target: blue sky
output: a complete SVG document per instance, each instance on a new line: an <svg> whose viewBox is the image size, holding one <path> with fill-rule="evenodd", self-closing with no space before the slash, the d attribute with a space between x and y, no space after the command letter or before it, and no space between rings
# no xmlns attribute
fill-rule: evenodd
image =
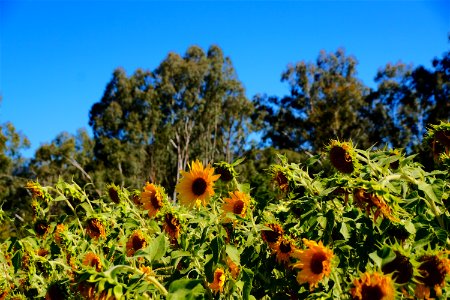
<svg viewBox="0 0 450 300"><path fill-rule="evenodd" d="M99 100L115 68L122 67L130 74L137 68L154 70L170 51L183 54L190 45L198 45L206 50L212 44L218 44L232 61L249 98L258 93L282 96L288 93L286 85L280 82L280 75L289 63L315 60L321 50L334 51L341 46L359 61L358 76L365 84L374 87L373 79L378 69L388 63L402 62L429 67L433 58L450 49L447 36L450 31L450 1L244 1L81 1L42 1L0 0L0 93L3 98L0 108L0 123L9 121L32 141L32 148L24 153L31 157L38 146L50 141L63 131L75 133L78 128L88 128L88 114L92 105Z"/></svg>

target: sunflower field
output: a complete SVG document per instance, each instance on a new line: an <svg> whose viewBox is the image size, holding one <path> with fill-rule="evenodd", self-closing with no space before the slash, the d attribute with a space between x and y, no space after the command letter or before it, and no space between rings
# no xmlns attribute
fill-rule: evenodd
<svg viewBox="0 0 450 300"><path fill-rule="evenodd" d="M170 199L162 186L148 182L139 190L131 190L110 184L102 197L92 200L83 188L72 182L59 181L55 186L42 186L37 182L27 182L33 214L30 223L26 222L17 230L22 236L8 238L0 247L0 299L344 299L450 299L449 276L450 215L449 211L450 123L442 123L431 128L425 137L443 170L426 172L413 155L407 156L397 149L359 150L349 141L332 140L322 153L301 162L292 162L280 154L278 163L266 169L266 183L273 191L272 196L253 194L255 187L240 181L239 170L242 158L231 164L222 162L205 165L198 160L192 161L188 170L183 171L176 187L177 201ZM327 163L333 165L333 172L319 171ZM6 221L12 217L0 210L0 221Z"/></svg>

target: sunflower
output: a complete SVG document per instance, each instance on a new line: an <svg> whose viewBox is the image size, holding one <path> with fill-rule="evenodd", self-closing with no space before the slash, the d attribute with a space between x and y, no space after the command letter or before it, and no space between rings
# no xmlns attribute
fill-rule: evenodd
<svg viewBox="0 0 450 300"><path fill-rule="evenodd" d="M220 175L220 179L221 181L226 183L231 181L232 180L237 176L236 172L234 170L233 166L227 163L223 162L218 162L220 163L215 163L215 173Z"/></svg>
<svg viewBox="0 0 450 300"><path fill-rule="evenodd" d="M250 201L250 197L248 194L238 191L234 191L236 192L230 192L229 194L231 198L225 198L222 207L223 213L224 211L224 222L229 222L229 219L225 217L226 213L230 213L243 217L245 217L247 209L249 205Z"/></svg>
<svg viewBox="0 0 450 300"><path fill-rule="evenodd" d="M404 284L408 282L412 279L413 275L413 266L410 261L406 256L402 254L398 251L394 251L396 256L395 259L387 263L382 266L382 270L384 274L388 274L392 273L392 277L394 281L398 284Z"/></svg>
<svg viewBox="0 0 450 300"><path fill-rule="evenodd" d="M62 239L61 236L61 232L62 234L65 230L66 229L64 224L58 224L56 227L54 234L54 237L55 241L58 245L60 244Z"/></svg>
<svg viewBox="0 0 450 300"><path fill-rule="evenodd" d="M209 286L213 291L214 293L221 292L223 291L223 287L225 282L226 277L223 269L219 268L217 268L214 273L214 280L213 282L209 284Z"/></svg>
<svg viewBox="0 0 450 300"><path fill-rule="evenodd" d="M26 189L30 190L31 193L33 198L37 198L44 199L44 192L40 184L33 182L29 181L26 185Z"/></svg>
<svg viewBox="0 0 450 300"><path fill-rule="evenodd" d="M236 279L239 275L240 271L239 266L229 257L227 257L227 265L230 271L232 278Z"/></svg>
<svg viewBox="0 0 450 300"><path fill-rule="evenodd" d="M332 140L330 144L327 148L329 152L329 157L332 164L337 170L343 173L350 174L354 172L359 166L353 146L351 142L340 142L336 140Z"/></svg>
<svg viewBox="0 0 450 300"><path fill-rule="evenodd" d="M271 165L269 168L268 172L271 178L271 181L277 185L282 192L287 192L289 189L289 180L287 176L286 177L287 172L289 169L285 167L278 165Z"/></svg>
<svg viewBox="0 0 450 300"><path fill-rule="evenodd" d="M292 256L300 260L292 265L293 267L302 269L297 276L297 280L300 284L308 282L310 286L310 290L317 286L324 276L329 276L331 271L331 263L334 256L333 251L323 246L322 242L317 243L303 238L303 243L309 248L305 250L297 250Z"/></svg>
<svg viewBox="0 0 450 300"><path fill-rule="evenodd" d="M424 255L417 260L420 262L418 269L421 276L416 279L420 282L416 288L416 295L417 293L417 289L424 291L425 294L430 291L430 288L434 288L437 296L440 296L442 292L441 287L445 286L445 281L446 277L450 272L450 260L441 258L437 255ZM419 298L420 292L418 296Z"/></svg>
<svg viewBox="0 0 450 300"><path fill-rule="evenodd" d="M161 190L161 188L153 184L147 182L144 188L144 192L141 192L141 202L146 210L148 210L148 213L149 217L154 217L159 211L163 206L163 196Z"/></svg>
<svg viewBox="0 0 450 300"><path fill-rule="evenodd" d="M150 267L145 266L141 266L140 268L139 266L139 270L143 272L144 274L148 275L153 276L155 275L152 268Z"/></svg>
<svg viewBox="0 0 450 300"><path fill-rule="evenodd" d="M129 239L126 244L127 254L127 256L132 256L136 253L135 252L141 249L146 247L147 243L145 238L140 230L138 230L134 232L133 233Z"/></svg>
<svg viewBox="0 0 450 300"><path fill-rule="evenodd" d="M0 291L0 300L5 300L9 292L9 290L3 290L5 291Z"/></svg>
<svg viewBox="0 0 450 300"><path fill-rule="evenodd" d="M395 297L395 292L392 280L389 276L384 276L376 272L372 274L367 272L362 274L361 278L354 280L354 288L352 288L350 292L354 300L393 300Z"/></svg>
<svg viewBox="0 0 450 300"><path fill-rule="evenodd" d="M284 238L275 243L275 244L273 248L273 251L276 255L276 259L278 263L282 264L282 263L286 264L290 262L290 258L292 254L296 251L296 248L294 244L291 240L285 239Z"/></svg>
<svg viewBox="0 0 450 300"><path fill-rule="evenodd" d="M120 188L115 185L116 184L110 184L112 185L108 185L108 193L110 198L115 204L119 204L120 202L120 198L119 194Z"/></svg>
<svg viewBox="0 0 450 300"><path fill-rule="evenodd" d="M47 292L45 296L45 300L52 300L67 299L69 295L68 296L67 288L65 287L63 282L55 282L51 284L50 284L47 290Z"/></svg>
<svg viewBox="0 0 450 300"><path fill-rule="evenodd" d="M181 171L182 178L176 186L176 190L179 195L181 204L188 207L199 206L201 205L206 206L210 197L214 195L214 181L218 180L221 175L214 175L214 169L209 164L205 169L199 160L191 163L190 172Z"/></svg>
<svg viewBox="0 0 450 300"><path fill-rule="evenodd" d="M278 224L270 223L272 224L267 224L265 225L271 229L272 230L263 230L261 231L261 235L263 240L268 243L269 247L273 249L275 247L276 243L280 241L284 233L283 228Z"/></svg>
<svg viewBox="0 0 450 300"><path fill-rule="evenodd" d="M378 195L374 192L369 192L362 188L356 188L353 192L353 198L356 206L366 211L367 216L371 214L372 208L375 208L374 217L375 222L380 214L385 217L392 221L400 221L392 215L391 210L389 206L380 195Z"/></svg>
<svg viewBox="0 0 450 300"><path fill-rule="evenodd" d="M95 268L97 272L100 272L102 267L102 265L100 259L97 255L92 252L88 252L85 256L83 260L83 265L89 266Z"/></svg>
<svg viewBox="0 0 450 300"><path fill-rule="evenodd" d="M168 234L171 239L172 242L174 242L179 238L180 234L180 223L178 219L171 213L166 213L164 217L163 230Z"/></svg>
<svg viewBox="0 0 450 300"><path fill-rule="evenodd" d="M87 234L93 239L97 239L100 237L106 237L106 234L105 227L101 221L99 219L95 218L92 218L87 221L87 225L86 230Z"/></svg>
<svg viewBox="0 0 450 300"><path fill-rule="evenodd" d="M49 224L46 222L42 220L38 220L34 225L34 229L38 237L45 237L48 232L50 228Z"/></svg>
<svg viewBox="0 0 450 300"><path fill-rule="evenodd" d="M38 256L43 257L48 256L46 255L50 252L48 250L43 248L39 248L36 253L37 253Z"/></svg>

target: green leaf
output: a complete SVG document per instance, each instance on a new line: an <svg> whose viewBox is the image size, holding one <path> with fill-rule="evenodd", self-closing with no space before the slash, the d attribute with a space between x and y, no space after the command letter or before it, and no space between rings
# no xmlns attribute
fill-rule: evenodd
<svg viewBox="0 0 450 300"><path fill-rule="evenodd" d="M22 258L23 254L21 250L20 250L16 252L12 258L12 262L14 267L15 274L17 271L17 270L21 268L22 260Z"/></svg>
<svg viewBox="0 0 450 300"><path fill-rule="evenodd" d="M181 280L176 280L171 283L169 287L167 298L169 300L196 300L205 299L205 290L202 283L202 280L192 279L179 279Z"/></svg>
<svg viewBox="0 0 450 300"><path fill-rule="evenodd" d="M323 242L326 244L328 244L331 238L331 235L335 225L335 216L334 211L335 210L331 209L326 213L325 218L326 216L326 225L324 231L323 238Z"/></svg>
<svg viewBox="0 0 450 300"><path fill-rule="evenodd" d="M148 254L147 258L152 262L161 259L165 254L167 249L166 248L166 243L165 236L162 234L156 238L152 241L147 252Z"/></svg>
<svg viewBox="0 0 450 300"><path fill-rule="evenodd" d="M242 281L244 282L243 293L243 299L245 300L249 300L250 298L250 293L252 289L252 283L254 275L253 271L247 268L242 268Z"/></svg>
<svg viewBox="0 0 450 300"><path fill-rule="evenodd" d="M226 251L227 255L231 258L232 261L238 264L240 264L240 255L239 251L235 246L231 245L226 245Z"/></svg>
<svg viewBox="0 0 450 300"><path fill-rule="evenodd" d="M113 289L113 293L116 299L121 299L123 295L122 286L120 285L116 285Z"/></svg>
<svg viewBox="0 0 450 300"><path fill-rule="evenodd" d="M178 251L172 251L170 255L172 259L175 259L181 257L190 256L191 254L190 252L181 250L176 250Z"/></svg>
<svg viewBox="0 0 450 300"><path fill-rule="evenodd" d="M424 192L428 198L436 203L438 203L438 200L433 190L432 186L424 182L418 182L418 188Z"/></svg>
<svg viewBox="0 0 450 300"><path fill-rule="evenodd" d="M343 222L340 229L340 232L346 241L347 240L350 238L350 234L348 230L347 224L344 222Z"/></svg>
<svg viewBox="0 0 450 300"><path fill-rule="evenodd" d="M212 251L213 257L215 263L218 263L220 257L220 253L223 245L223 241L221 237L217 236L211 241L210 246Z"/></svg>
<svg viewBox="0 0 450 300"><path fill-rule="evenodd" d="M204 269L206 277L208 282L213 282L214 278L214 266L216 265L214 262L214 258L211 256L213 255L208 255L207 258L210 257L205 264Z"/></svg>

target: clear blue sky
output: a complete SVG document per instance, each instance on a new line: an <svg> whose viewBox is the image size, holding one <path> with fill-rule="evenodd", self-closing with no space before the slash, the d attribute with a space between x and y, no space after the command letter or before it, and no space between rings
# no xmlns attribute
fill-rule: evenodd
<svg viewBox="0 0 450 300"><path fill-rule="evenodd" d="M258 93L281 96L288 93L287 87L280 82L280 75L289 63L315 60L322 48L329 52L341 47L359 60L358 77L370 86L374 86L373 79L378 69L388 63L402 62L429 67L433 58L449 50L447 35L450 31L450 1L247 1L198 1L56 1L10 1L0 0L0 94L4 97L0 107L0 123L9 121L32 141L32 148L24 154L31 157L40 144L51 141L59 132L66 131L73 134L81 127L88 128L88 114L92 105L99 100L115 68L123 66L129 75L137 68L154 70L171 50L183 54L190 45L198 45L206 50L210 44L218 44L232 61L249 98Z"/></svg>

